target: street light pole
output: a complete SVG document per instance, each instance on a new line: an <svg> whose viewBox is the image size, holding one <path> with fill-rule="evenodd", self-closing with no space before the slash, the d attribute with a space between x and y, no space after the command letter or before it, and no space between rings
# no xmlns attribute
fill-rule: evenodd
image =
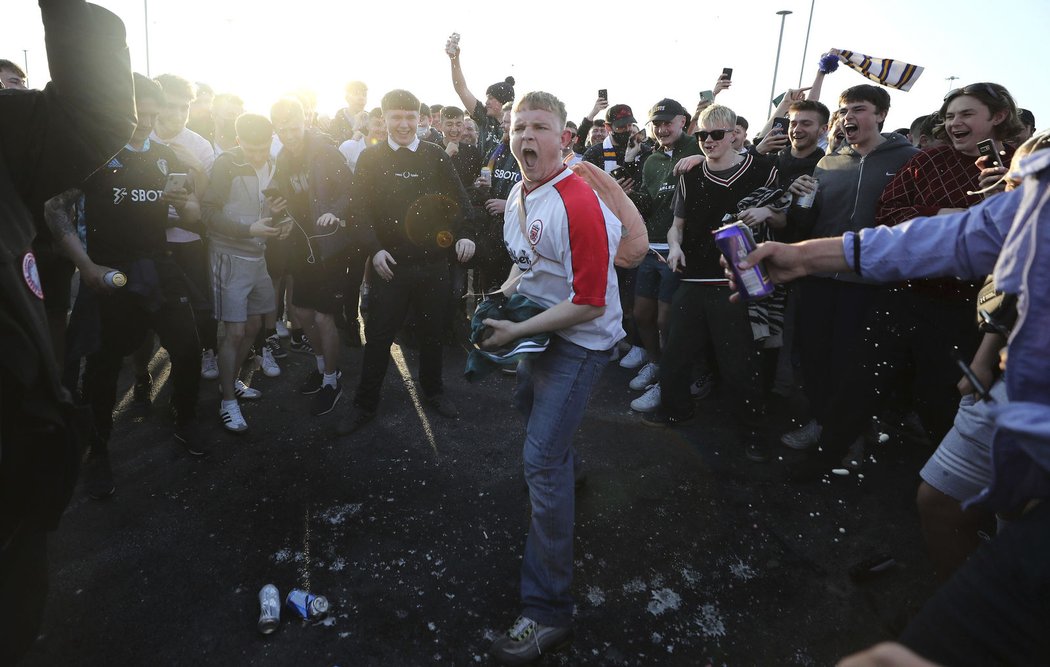
<svg viewBox="0 0 1050 667"><path fill-rule="evenodd" d="M809 41L815 4L815 0L811 0L811 8L809 16L809 21L807 27L802 63L798 85L801 89L806 66L806 60L808 53L808 43Z"/></svg>
<svg viewBox="0 0 1050 667"><path fill-rule="evenodd" d="M149 30L148 4L148 0L143 0L144 4L144 14L145 36L146 73L147 77L151 77L150 64Z"/></svg>
<svg viewBox="0 0 1050 667"><path fill-rule="evenodd" d="M781 25L774 71L770 94L768 99L770 100L770 106L774 106L772 101L775 95L777 74L778 75L779 62L781 51L782 41L786 16L793 12L789 10L781 10L775 13L781 16Z"/></svg>
<svg viewBox="0 0 1050 667"><path fill-rule="evenodd" d="M23 49L24 63L24 71L26 75L26 84L28 87L29 81L29 77L28 54L28 49Z"/></svg>

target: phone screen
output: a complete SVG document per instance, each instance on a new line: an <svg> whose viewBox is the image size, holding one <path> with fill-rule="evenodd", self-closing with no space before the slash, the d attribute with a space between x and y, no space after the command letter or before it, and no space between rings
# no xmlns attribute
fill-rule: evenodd
<svg viewBox="0 0 1050 667"><path fill-rule="evenodd" d="M607 89L599 89L598 93L598 97L603 100L608 100L608 96Z"/></svg>
<svg viewBox="0 0 1050 667"><path fill-rule="evenodd" d="M723 68L721 78L728 79L726 80L731 80L733 71L733 68Z"/></svg>

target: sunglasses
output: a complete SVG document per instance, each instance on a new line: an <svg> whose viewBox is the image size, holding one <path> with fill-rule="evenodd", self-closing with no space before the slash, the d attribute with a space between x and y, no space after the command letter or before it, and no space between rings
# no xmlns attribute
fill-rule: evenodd
<svg viewBox="0 0 1050 667"><path fill-rule="evenodd" d="M727 133L732 133L732 130L719 129L710 131L702 130L698 131L697 134L701 142L706 141L709 137L715 141L719 141L723 140Z"/></svg>
<svg viewBox="0 0 1050 667"><path fill-rule="evenodd" d="M1002 95L993 86L987 83L978 83L955 89L948 92L943 99L945 103L956 97L962 95L970 95L975 92L982 92L996 100L1002 101Z"/></svg>

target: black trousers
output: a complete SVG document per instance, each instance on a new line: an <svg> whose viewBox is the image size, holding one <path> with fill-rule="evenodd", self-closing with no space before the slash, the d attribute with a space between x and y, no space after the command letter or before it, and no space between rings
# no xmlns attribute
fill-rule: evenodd
<svg viewBox="0 0 1050 667"><path fill-rule="evenodd" d="M902 289L885 289L876 296L863 330L862 342L857 353L843 369L851 380L842 384L832 400L822 439L824 450L832 454L843 452L855 438L867 429L873 415L880 415L903 378L911 378L910 395L913 408L919 416L931 442L940 442L953 426L959 399L957 383L962 375L955 358L963 358L968 365L976 350L978 338L973 305L962 301L937 298Z"/></svg>
<svg viewBox="0 0 1050 667"><path fill-rule="evenodd" d="M420 265L395 265L393 279L388 281L376 276L370 289L369 314L366 324L366 339L361 376L354 404L372 413L378 408L382 384L390 361L390 348L398 331L403 325L410 310L415 314L417 330L420 342L419 379L424 395L430 396L442 393L442 339L448 319L448 303L450 288L448 263L444 260Z"/></svg>
<svg viewBox="0 0 1050 667"><path fill-rule="evenodd" d="M156 263L164 302L152 313L144 299L131 291L131 284L99 298L98 310L101 335L101 347L87 358L84 381L84 393L93 413L95 431L103 447L108 441L112 428L117 382L124 357L139 348L147 331L151 329L157 333L171 360L171 375L173 384L172 405L178 420L194 419L200 382L200 365L201 349L195 324L194 314L181 269L168 259Z"/></svg>

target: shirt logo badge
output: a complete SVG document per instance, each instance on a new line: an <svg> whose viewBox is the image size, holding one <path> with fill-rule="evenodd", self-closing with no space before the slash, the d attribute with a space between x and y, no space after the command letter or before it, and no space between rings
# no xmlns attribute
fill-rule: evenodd
<svg viewBox="0 0 1050 667"><path fill-rule="evenodd" d="M404 171L406 172L394 173L395 177L396 176L403 179L418 178L419 176L418 174L408 171Z"/></svg>
<svg viewBox="0 0 1050 667"><path fill-rule="evenodd" d="M32 293L39 299L44 300L44 294L40 280L35 255L31 252L27 252L22 259L22 268L24 281Z"/></svg>
<svg viewBox="0 0 1050 667"><path fill-rule="evenodd" d="M123 200L127 197L127 189L122 187L113 187L113 204L117 205L121 204Z"/></svg>
<svg viewBox="0 0 1050 667"><path fill-rule="evenodd" d="M162 158L157 160L157 166L161 173L165 176L169 175L168 174L169 167L166 159Z"/></svg>
<svg viewBox="0 0 1050 667"><path fill-rule="evenodd" d="M543 230L543 225L542 221L537 219L530 224L528 230L528 240L530 244L534 246L538 244L541 238Z"/></svg>
<svg viewBox="0 0 1050 667"><path fill-rule="evenodd" d="M122 169L124 165L115 157L107 163L106 167L110 169Z"/></svg>

